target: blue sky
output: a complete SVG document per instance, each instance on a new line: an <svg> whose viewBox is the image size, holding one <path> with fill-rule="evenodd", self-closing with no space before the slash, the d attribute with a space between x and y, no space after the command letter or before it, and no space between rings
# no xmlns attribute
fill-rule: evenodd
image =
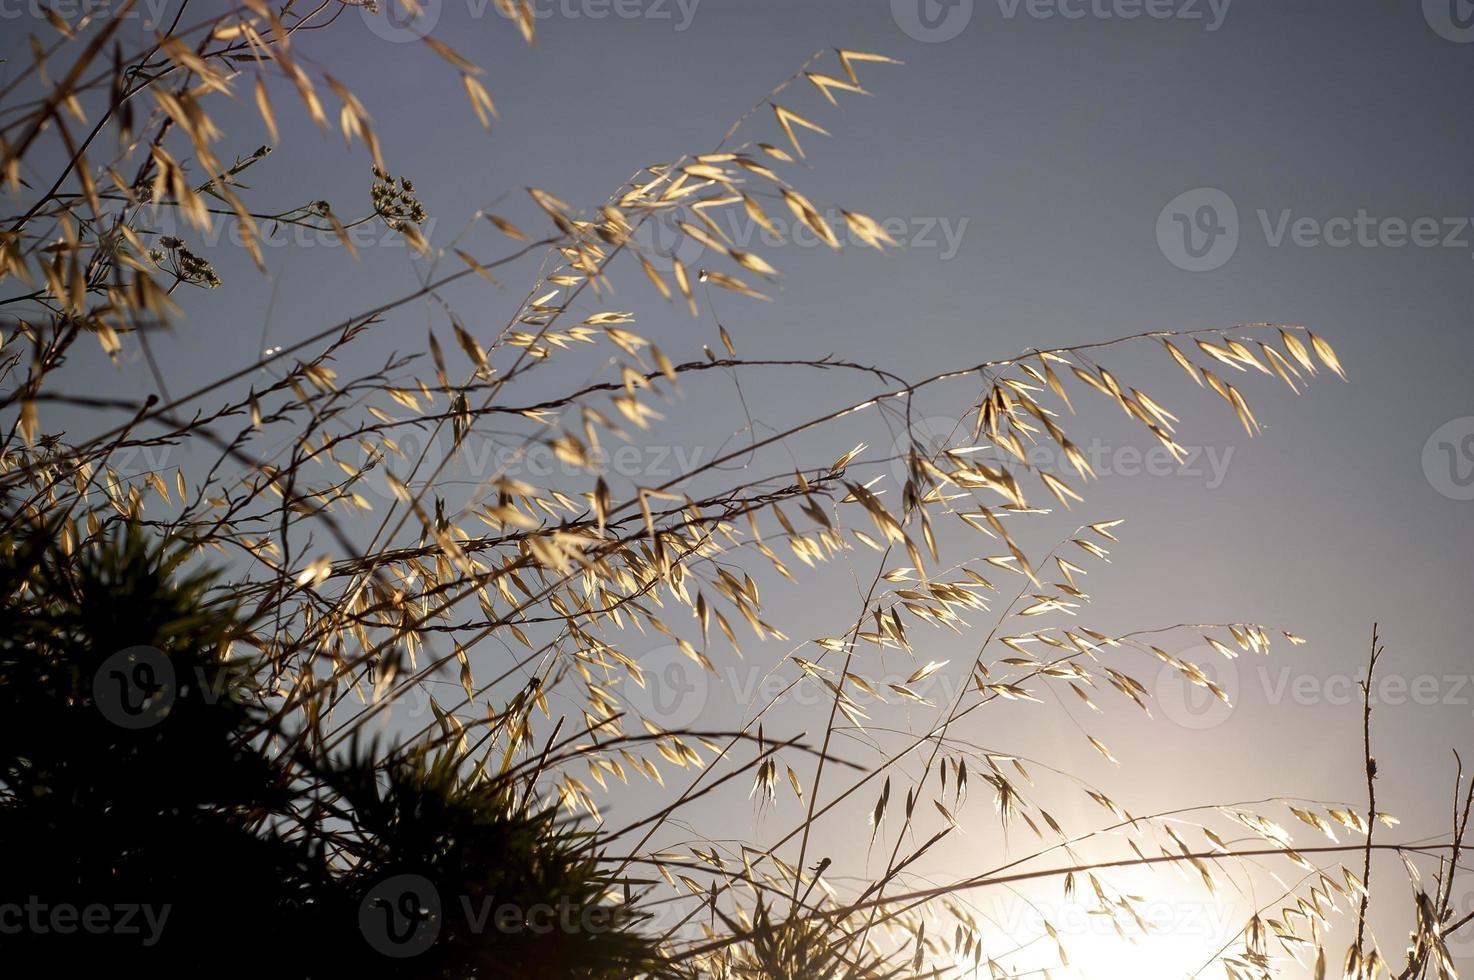
<svg viewBox="0 0 1474 980"><path fill-rule="evenodd" d="M696 358L725 325L743 355L773 358L848 357L912 378L1034 347L1084 343L1132 333L1264 321L1303 324L1334 342L1351 383L1322 376L1297 398L1268 378L1244 387L1265 431L1250 441L1212 393L1199 393L1154 344L1113 351L1102 362L1173 409L1195 461L1155 475L1143 455L1151 441L1091 400L1070 431L1111 469L1074 512L1082 520L1125 518L1111 565L1091 570L1091 625L1104 631L1187 622L1258 621L1305 636L1307 645L1233 663L1240 694L1230 712L1168 711L1149 722L1117 708L1096 726L1125 767L1113 771L1077 733L1078 704L1002 714L975 736L1089 776L1134 810L1277 795L1360 801L1359 714L1350 691L1376 620L1389 649L1375 731L1383 770L1379 798L1411 838L1439 832L1445 823L1454 749L1474 749L1474 606L1469 602L1474 538L1474 323L1474 131L1468 125L1474 42L1466 0L1408 3L1235 0L893 0L545 0L534 48L484 1L437 0L408 28L348 7L334 28L299 41L302 57L326 67L370 107L392 172L412 177L431 217L430 242L494 255L507 241L472 214L482 208L535 230L540 217L522 189L536 185L582 207L598 203L642 166L711 148L729 125L815 51L836 47L884 53L905 64L861 66L870 97L842 96L839 110L796 90L793 105L834 134L806 134L796 183L823 208L850 208L889 222L903 244L884 253L792 243L758 249L785 274L771 304L720 293L697 319L659 297L631 262L620 271L611 307L635 312L639 329L677 361ZM182 298L185 315L160 361L176 392L417 286L425 265L382 235L356 261L321 239L268 250L265 277L226 244L202 247L225 281L220 290ZM745 432L832 409L873 390L839 373L800 378L777 371L691 384L653 436L674 462L710 458ZM371 180L362 150L316 133L284 89L277 89L282 145L250 174L252 201L267 210L326 198L344 216L364 212ZM466 286L396 312L341 374L423 346L427 328L445 330L447 308L471 327L495 328L515 307L536 260L507 269L502 290ZM793 637L834 635L856 604L849 574L828 574L769 596L771 616ZM489 136L476 124L450 66L417 40L425 31L481 65L500 114ZM81 351L69 369L93 393L151 391L143 363ZM891 432L873 415L794 442L794 452L827 461L861 440L884 449ZM755 829L749 808L712 809L705 832L736 837L784 829L798 813L791 804ZM248 101L218 111L228 153L250 154L266 137ZM45 27L15 2L4 8L2 82L24 55L23 34ZM965 411L977 392L961 382L918 403L927 418ZM590 361L536 375L526 394L604 376ZM940 639L920 660L967 657L966 636ZM708 715L742 717L741 704L718 695ZM943 544L955 557L978 545L950 529ZM770 118L758 118L748 138L781 141ZM754 465L763 476L784 467L781 453ZM1399 950L1401 922L1388 924L1384 944Z"/></svg>

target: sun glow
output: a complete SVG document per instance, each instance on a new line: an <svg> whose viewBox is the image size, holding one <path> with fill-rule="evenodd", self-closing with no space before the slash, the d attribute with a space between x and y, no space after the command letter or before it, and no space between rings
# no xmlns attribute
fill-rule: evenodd
<svg viewBox="0 0 1474 980"><path fill-rule="evenodd" d="M1092 893L1076 893L1069 899L1014 895L981 903L993 925L1016 947L1009 956L997 945L984 947L1011 976L1067 977L1094 980L1175 980L1196 975L1221 953L1239 945L1239 931L1251 910L1229 899L1217 899L1173 876L1141 874L1131 882L1134 891L1114 897L1108 908Z"/></svg>
<svg viewBox="0 0 1474 980"><path fill-rule="evenodd" d="M1172 922L1173 916L1182 916L1184 908L1175 903L1155 903L1149 900L1144 904L1143 918L1147 920L1147 930L1123 926L1124 937L1116 933L1107 914L1097 914L1100 924L1081 934L1064 937L1070 964L1066 975L1095 980L1177 980L1194 975L1213 959L1232 937L1235 927L1230 926L1224 909L1204 908L1191 914L1201 916L1201 923ZM1162 920L1152 921L1154 912L1162 912Z"/></svg>

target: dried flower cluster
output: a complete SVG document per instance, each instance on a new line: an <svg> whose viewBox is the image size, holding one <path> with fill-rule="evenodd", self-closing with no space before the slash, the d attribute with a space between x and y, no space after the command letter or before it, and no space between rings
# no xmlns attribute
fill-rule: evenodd
<svg viewBox="0 0 1474 980"><path fill-rule="evenodd" d="M420 200L415 196L413 183L407 178L402 176L397 183L390 174L376 166L374 170L375 181L371 190L372 205L376 214L383 218L390 228L396 231L403 231L406 223L423 224L426 220L427 214Z"/></svg>
<svg viewBox="0 0 1474 980"><path fill-rule="evenodd" d="M213 288L220 286L219 277L209 262L190 251L182 240L174 236L164 235L157 240L163 251L158 248L150 249L150 257L157 263L166 266L179 282Z"/></svg>

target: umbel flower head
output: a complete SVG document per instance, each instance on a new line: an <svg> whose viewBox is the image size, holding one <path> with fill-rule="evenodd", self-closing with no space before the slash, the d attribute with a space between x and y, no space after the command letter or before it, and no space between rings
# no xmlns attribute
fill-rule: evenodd
<svg viewBox="0 0 1474 980"><path fill-rule="evenodd" d="M402 177L396 182L391 174L376 165L373 169L375 180L371 190L371 199L375 212L382 217L391 229L403 232L407 223L423 224L427 218L426 210L416 195L414 185L408 178Z"/></svg>
<svg viewBox="0 0 1474 980"><path fill-rule="evenodd" d="M161 264L167 260L171 272L182 282L213 289L220 285L221 281L210 262L193 253L177 236L166 235L159 238L158 243L168 254L161 254L154 251L151 256L157 254L156 262Z"/></svg>

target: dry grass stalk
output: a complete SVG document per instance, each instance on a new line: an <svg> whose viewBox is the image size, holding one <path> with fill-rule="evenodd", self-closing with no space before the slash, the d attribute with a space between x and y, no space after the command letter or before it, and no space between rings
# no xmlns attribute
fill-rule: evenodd
<svg viewBox="0 0 1474 980"><path fill-rule="evenodd" d="M649 882L645 905L679 910L665 937L671 968L710 977L1011 975L1012 953L1049 936L997 936L972 905L985 890L1043 879L1092 891L1111 920L1132 919L1138 899L1111 886L1110 871L1162 865L1191 869L1211 893L1238 863L1272 855L1304 876L1247 922L1217 962L1229 977L1264 977L1297 960L1324 974L1329 914L1356 908L1357 939L1343 959L1346 977L1390 972L1365 923L1372 850L1420 856L1432 849L1371 842L1379 811L1286 802L1133 815L1100 789L1045 773L1085 792L1107 817L1104 826L1069 828L1046 808L1027 759L980 748L953 734L960 721L1003 701L1036 701L1051 687L1092 707L1111 691L1146 709L1148 689L1128 671L1160 662L1226 701L1205 670L1162 649L1160 628L1115 635L1086 627L1083 576L1108 559L1118 521L1082 522L1041 552L1022 531L1082 502L1093 468L1064 427L1065 414L1113 405L1180 460L1179 417L1101 361L1125 348L1156 348L1228 407L1249 436L1261 428L1244 391L1259 380L1299 391L1323 370L1346 377L1328 341L1302 328L1259 323L1034 349L907 381L879 366L841 360L779 360L738 355L741 330L717 327L722 352L677 363L639 333L633 313L604 306L617 256L628 253L658 292L699 319L712 319L710 288L758 299L780 272L764 256L734 247L717 216L734 211L765 227L777 209L838 249L824 206L796 184L805 142L829 135L819 112L865 88L891 58L852 50L816 54L708 150L644 169L591 209L530 189L545 227L529 232L488 214L508 245L487 255L427 239L413 182L390 173L367 108L327 72L297 57L293 38L330 27L341 5L278 6L251 0L128 49L116 39L117 17L55 27L2 94L0 171L16 204L0 235L0 281L20 292L5 298L3 518L9 533L61 517L61 546L71 554L126 522L233 565L231 593L254 613L246 643L271 662L270 712L300 721L304 747L338 752L398 701L425 695L434 718L406 742L453 751L597 821L605 784L645 779L659 790L648 814L602 831L623 852L610 876ZM341 236L375 221L404 238L433 270L423 289L323 326L300 341L179 393L154 367L158 393L142 401L93 399L65 371L67 352L90 336L111 357L135 347L148 360L181 290L222 285L190 237L230 221L259 265L263 225L294 225ZM601 447L643 437L681 387L728 375L846 371L875 391L654 483L622 492L593 471ZM618 681L641 676L637 653L621 649L632 629L667 638L711 671L748 630L765 649L787 642L792 684L816 677L831 697L806 737L765 732L770 701L738 732L667 731L621 704ZM254 103L266 139L275 142L287 111L268 94L286 84L314 123L364 147L372 207L352 218L315 199L285 210L257 210L240 178L268 161L269 148L233 146L207 111L227 95ZM951 385L978 449L905 452L905 480L888 495L863 469L881 460L866 447L734 482L725 468L858 413L893 413L909 427L916 395ZM868 557L875 563L857 608L824 637L792 640L766 618L752 569L764 564L782 578ZM803 799L804 818L771 840L657 851L663 832L688 809L730 793L771 803L788 791ZM1037 836L1035 852L936 884L915 869L965 821L969 783L990 793L997 821ZM540 485L492 471L467 492L442 479L467 439L504 431L515 453L539 447L587 476ZM1465 796L1435 888L1417 893L1418 926L1402 977L1449 974L1450 890L1471 805ZM541 250L548 261L498 330L465 327L442 293L451 283L494 274ZM450 313L419 355L386 357L373 373L340 377L345 351L371 351L379 328L424 298ZM965 630L983 637L954 698L936 706L916 686L941 666L914 653L921 630ZM817 833L867 834L885 864L870 880L837 884L811 858ZM617 379L524 401L520 381L581 357L614 358ZM1201 634L1221 656L1264 655L1283 633L1250 622L1168 627ZM652 253L635 233L651 221L674 222L722 267L695 269ZM450 454L406 459L385 503L366 491L412 432L450 438ZM490 127L493 101L475 64L429 37L468 98L471 117ZM843 724L861 732L899 726L906 738L854 768L831 741ZM170 472L118 472L121 452L180 446L202 463ZM97 432L69 440L47 428L61 407L96 412ZM894 244L873 217L842 209L846 234L881 251ZM977 540L976 558L943 566L937 541L941 525ZM871 676L872 654L885 651L917 660L906 682ZM1301 847L1268 812L1280 806L1334 844ZM59 148L65 161L46 188L22 180L23 165ZM1071 465L1058 473L1031 464L1027 448L1052 444ZM505 4L530 42L535 25L526 4ZM1125 841L1131 857L1089 858L1086 850ZM448 672L461 691L444 703L429 685ZM802 111L805 85L822 100Z"/></svg>

